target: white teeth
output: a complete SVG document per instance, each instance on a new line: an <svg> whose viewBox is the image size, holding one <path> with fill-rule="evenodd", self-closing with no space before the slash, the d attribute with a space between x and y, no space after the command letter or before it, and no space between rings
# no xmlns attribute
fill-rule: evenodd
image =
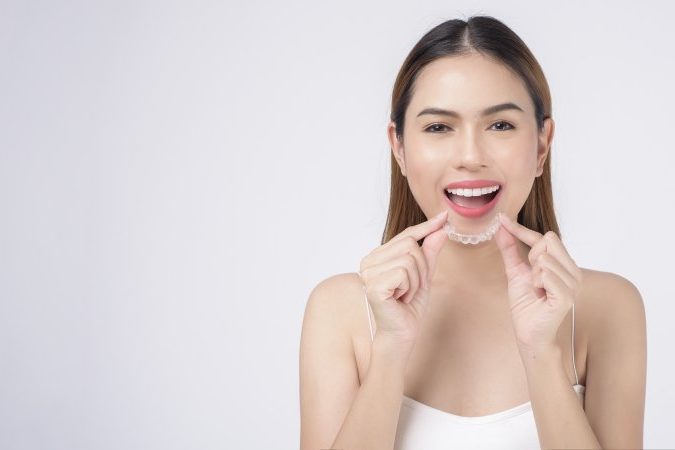
<svg viewBox="0 0 675 450"><path fill-rule="evenodd" d="M489 187L479 188L470 189L466 188L446 189L446 192L453 194L467 197L478 196L488 194L495 191L499 189L498 185Z"/></svg>

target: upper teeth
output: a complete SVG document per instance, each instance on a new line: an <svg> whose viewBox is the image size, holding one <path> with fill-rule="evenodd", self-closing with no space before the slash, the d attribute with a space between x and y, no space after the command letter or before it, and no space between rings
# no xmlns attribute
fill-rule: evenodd
<svg viewBox="0 0 675 450"><path fill-rule="evenodd" d="M467 197L478 196L488 194L495 191L499 189L498 185L494 186L479 188L469 189L465 188L447 189L446 188L446 192L453 194Z"/></svg>

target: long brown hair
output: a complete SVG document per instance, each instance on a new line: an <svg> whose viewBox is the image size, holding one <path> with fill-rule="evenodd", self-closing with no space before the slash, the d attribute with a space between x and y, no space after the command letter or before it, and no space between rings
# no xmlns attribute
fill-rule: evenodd
<svg viewBox="0 0 675 450"><path fill-rule="evenodd" d="M402 142L405 114L411 99L414 83L421 70L428 64L441 57L463 55L476 52L486 55L512 69L523 81L535 106L535 117L539 131L543 129L545 119L551 117L552 109L549 86L540 65L524 42L505 24L491 16L472 16L466 21L458 19L449 20L438 25L426 33L411 50L398 73L393 89L390 119L395 123L397 139ZM392 152L391 159L391 180L389 209L381 244L385 243L409 226L428 220L413 196L405 177L401 173ZM550 230L560 235L553 204L549 150L541 175L535 178L532 189L517 217L519 223L543 234Z"/></svg>

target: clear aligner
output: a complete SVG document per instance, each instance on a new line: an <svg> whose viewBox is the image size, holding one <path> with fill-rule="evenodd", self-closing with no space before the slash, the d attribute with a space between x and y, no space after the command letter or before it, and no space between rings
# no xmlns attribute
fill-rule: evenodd
<svg viewBox="0 0 675 450"><path fill-rule="evenodd" d="M448 221L444 226L444 229L450 239L465 244L477 244L491 239L496 233L500 225L498 214L495 215L486 229L486 230L481 233L475 234L464 234L457 232L456 228Z"/></svg>

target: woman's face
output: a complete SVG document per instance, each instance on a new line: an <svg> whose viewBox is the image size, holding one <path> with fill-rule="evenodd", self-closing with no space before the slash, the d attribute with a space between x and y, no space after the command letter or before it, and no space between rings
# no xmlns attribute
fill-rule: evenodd
<svg viewBox="0 0 675 450"><path fill-rule="evenodd" d="M482 179L494 180L501 184L501 193L489 216L500 210L514 219L525 202L531 190L535 177L541 175L553 135L553 119L546 119L543 131L539 133L536 124L534 106L522 80L506 67L479 54L465 56L441 58L427 65L420 73L416 81L411 101L405 115L403 142L396 140L394 122L389 122L388 133L392 150L402 172L407 178L412 194L427 217L431 217L443 210L449 210L449 218L477 223L461 216L450 207L445 192L445 186L453 182ZM510 102L521 109L507 109L482 115L486 108ZM428 108L455 111L457 115L448 115L437 112L423 113Z"/></svg>

